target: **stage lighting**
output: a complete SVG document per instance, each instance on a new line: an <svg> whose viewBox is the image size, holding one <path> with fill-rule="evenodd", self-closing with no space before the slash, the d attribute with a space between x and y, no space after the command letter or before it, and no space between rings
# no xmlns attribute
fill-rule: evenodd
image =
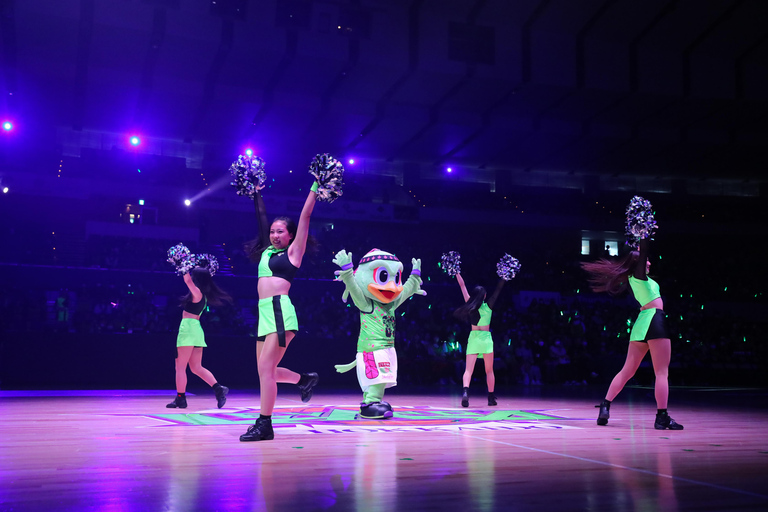
<svg viewBox="0 0 768 512"><path fill-rule="evenodd" d="M448 173L452 173L452 169L453 168L449 167L446 169Z"/></svg>
<svg viewBox="0 0 768 512"><path fill-rule="evenodd" d="M348 162L349 162L350 165L353 165L355 162L354 158L350 158Z"/></svg>
<svg viewBox="0 0 768 512"><path fill-rule="evenodd" d="M191 201L189 199L185 199L184 203L186 206L190 206L191 205Z"/></svg>
<svg viewBox="0 0 768 512"><path fill-rule="evenodd" d="M144 205L144 201L143 199L139 199L139 205L143 206Z"/></svg>
<svg viewBox="0 0 768 512"><path fill-rule="evenodd" d="M253 154L253 150L249 148L245 150L245 155L249 157L251 157Z"/></svg>
<svg viewBox="0 0 768 512"><path fill-rule="evenodd" d="M7 187L3 187L2 191L3 193L7 193L9 192L9 188Z"/></svg>
<svg viewBox="0 0 768 512"><path fill-rule="evenodd" d="M5 121L2 126L5 131L11 131L13 128L13 124L9 121Z"/></svg>
<svg viewBox="0 0 768 512"><path fill-rule="evenodd" d="M133 137L130 137L130 143L134 146L138 146L140 143L141 142L139 137L135 136L131 136Z"/></svg>

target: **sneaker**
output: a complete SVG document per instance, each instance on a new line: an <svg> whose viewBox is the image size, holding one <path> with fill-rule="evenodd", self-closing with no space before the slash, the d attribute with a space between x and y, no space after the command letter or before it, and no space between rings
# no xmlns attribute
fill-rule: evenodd
<svg viewBox="0 0 768 512"><path fill-rule="evenodd" d="M497 398L493 392L490 392L488 395L488 405L491 406L496 406L497 404Z"/></svg>
<svg viewBox="0 0 768 512"><path fill-rule="evenodd" d="M307 377L307 383L304 385L298 385L301 393L301 401L304 403L308 402L311 400L313 393L313 389L317 384L319 380L318 374L313 372L305 374Z"/></svg>
<svg viewBox="0 0 768 512"><path fill-rule="evenodd" d="M181 395L177 395L174 400L170 403L166 405L166 408L187 408L187 404L186 397Z"/></svg>
<svg viewBox="0 0 768 512"><path fill-rule="evenodd" d="M662 430L666 429L673 430L682 430L685 428L679 424L667 414L657 414L655 419L654 428L658 430Z"/></svg>
<svg viewBox="0 0 768 512"><path fill-rule="evenodd" d="M606 425L610 416L609 412L610 408L611 402L606 400L602 400L601 404L594 406L599 408L599 414L597 420L597 425Z"/></svg>
<svg viewBox="0 0 768 512"><path fill-rule="evenodd" d="M227 401L226 396L229 392L229 388L225 386L221 386L215 393L217 401L217 405L219 409L223 407Z"/></svg>
<svg viewBox="0 0 768 512"><path fill-rule="evenodd" d="M240 436L240 441L245 442L265 440L274 440L274 432L272 426L271 419L258 418L255 423L249 427L246 433Z"/></svg>
<svg viewBox="0 0 768 512"><path fill-rule="evenodd" d="M361 403L360 410L360 417L367 419L385 419L393 417L391 405L380 402L373 402L369 404Z"/></svg>
<svg viewBox="0 0 768 512"><path fill-rule="evenodd" d="M468 392L468 388L464 388L462 395L461 404L462 407L468 407L469 405Z"/></svg>

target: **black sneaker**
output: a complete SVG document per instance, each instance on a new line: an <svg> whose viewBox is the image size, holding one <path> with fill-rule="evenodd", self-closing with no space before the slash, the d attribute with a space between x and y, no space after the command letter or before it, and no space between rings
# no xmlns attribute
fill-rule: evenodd
<svg viewBox="0 0 768 512"><path fill-rule="evenodd" d="M461 406L464 407L468 407L469 405L468 392L468 388L464 388L461 401Z"/></svg>
<svg viewBox="0 0 768 512"><path fill-rule="evenodd" d="M611 402L606 400L602 400L601 404L594 406L599 408L599 414L597 420L597 425L606 425L610 416L609 412L610 408Z"/></svg>
<svg viewBox="0 0 768 512"><path fill-rule="evenodd" d="M249 427L246 433L240 436L240 441L245 442L267 440L274 440L274 432L272 426L271 419L258 418L255 423Z"/></svg>
<svg viewBox="0 0 768 512"><path fill-rule="evenodd" d="M380 402L374 402L369 404L361 403L360 410L360 417L367 419L385 419L393 417L391 405Z"/></svg>
<svg viewBox="0 0 768 512"><path fill-rule="evenodd" d="M682 430L685 428L679 424L667 414L657 414L655 419L654 428L658 430L662 430L666 429L673 430Z"/></svg>
<svg viewBox="0 0 768 512"><path fill-rule="evenodd" d="M221 386L215 393L217 401L217 405L219 409L223 407L227 401L226 396L229 392L229 388L225 386Z"/></svg>
<svg viewBox="0 0 768 512"><path fill-rule="evenodd" d="M313 395L313 389L317 384L319 380L318 374L313 372L305 374L307 377L307 383L304 385L298 385L301 393L301 401L305 403L310 401Z"/></svg>
<svg viewBox="0 0 768 512"><path fill-rule="evenodd" d="M497 398L493 392L490 392L488 395L488 405L491 406L496 406L497 404Z"/></svg>
<svg viewBox="0 0 768 512"><path fill-rule="evenodd" d="M166 408L187 408L187 404L186 397L181 395L177 395L175 399L170 403L166 405Z"/></svg>

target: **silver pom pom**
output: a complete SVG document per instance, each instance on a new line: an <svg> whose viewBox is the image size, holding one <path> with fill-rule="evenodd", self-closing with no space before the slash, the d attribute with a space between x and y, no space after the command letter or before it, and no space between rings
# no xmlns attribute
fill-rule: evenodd
<svg viewBox="0 0 768 512"><path fill-rule="evenodd" d="M257 156L251 156L239 155L238 160L230 165L230 171L232 178L231 185L235 187L238 195L254 198L259 187L266 181L265 164L263 159Z"/></svg>
<svg viewBox="0 0 768 512"><path fill-rule="evenodd" d="M441 258L441 267L449 276L454 277L460 273L460 268L461 262L459 253L455 251L451 251L443 254Z"/></svg>
<svg viewBox="0 0 768 512"><path fill-rule="evenodd" d="M177 265L181 260L190 255L190 251L184 244L180 243L169 249L167 253L168 257L167 261L172 264Z"/></svg>
<svg viewBox="0 0 768 512"><path fill-rule="evenodd" d="M191 254L189 249L184 245L180 243L170 248L167 253L168 255L167 261L175 266L177 275L183 275L189 272L193 268L195 267L195 256Z"/></svg>
<svg viewBox="0 0 768 512"><path fill-rule="evenodd" d="M342 195L343 178L344 168L341 162L330 155L326 153L316 155L309 167L309 173L314 176L319 185L317 192L317 200L319 201L331 203Z"/></svg>
<svg viewBox="0 0 768 512"><path fill-rule="evenodd" d="M506 253L497 264L497 272L498 276L506 281L508 281L515 277L520 270L521 266L518 260Z"/></svg>
<svg viewBox="0 0 768 512"><path fill-rule="evenodd" d="M628 246L636 248L639 240L647 239L652 237L658 227L654 217L654 213L650 202L640 196L634 196L627 207L626 211L625 234L627 238L626 243Z"/></svg>
<svg viewBox="0 0 768 512"><path fill-rule="evenodd" d="M219 268L219 264L217 258L211 254L206 253L202 254L194 255L195 263L195 267L207 270L211 276L215 275Z"/></svg>

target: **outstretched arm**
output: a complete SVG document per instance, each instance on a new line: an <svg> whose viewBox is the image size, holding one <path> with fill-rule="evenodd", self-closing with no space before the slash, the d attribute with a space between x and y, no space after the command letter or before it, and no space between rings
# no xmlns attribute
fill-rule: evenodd
<svg viewBox="0 0 768 512"><path fill-rule="evenodd" d="M189 289L193 299L193 302L196 303L202 301L203 295L199 288L196 286L190 274L186 272L183 277L185 283Z"/></svg>
<svg viewBox="0 0 768 512"><path fill-rule="evenodd" d="M469 295L465 285L465 283L460 273L456 273L456 279L460 287L463 297L466 303L469 299Z"/></svg>
<svg viewBox="0 0 768 512"><path fill-rule="evenodd" d="M299 220L295 237L288 250L288 255L289 259L294 266L300 267L304 255L306 250L306 245L309 232L309 228L310 218L316 202L317 192L317 182L315 182L310 191L300 214Z"/></svg>
<svg viewBox="0 0 768 512"><path fill-rule="evenodd" d="M485 302L487 303L489 308L492 309L497 299L500 292L506 281L504 279L500 279L496 287L492 296Z"/></svg>
<svg viewBox="0 0 768 512"><path fill-rule="evenodd" d="M395 309L413 295L417 294L422 295L426 295L426 292L419 287L423 283L421 276L421 260L413 258L412 261L412 271L410 275L403 286L403 290L399 296L391 303Z"/></svg>
<svg viewBox="0 0 768 512"><path fill-rule="evenodd" d="M640 280L647 280L647 273L646 273L648 257L649 247L649 239L640 239L639 242L639 257L635 267L633 270L633 277Z"/></svg>
<svg viewBox="0 0 768 512"><path fill-rule="evenodd" d="M258 234L259 244L262 249L266 248L270 245L269 240L269 225L267 219L265 206L260 191L265 187L262 185L257 188L254 200L258 225Z"/></svg>
<svg viewBox="0 0 768 512"><path fill-rule="evenodd" d="M351 296L355 305L363 312L368 312L372 311L372 301L366 297L362 290L354 279L354 266L352 262L352 254L342 250L337 253L332 261L340 267L341 271L336 271L339 280L343 281L346 287L343 299L345 303L347 294Z"/></svg>

